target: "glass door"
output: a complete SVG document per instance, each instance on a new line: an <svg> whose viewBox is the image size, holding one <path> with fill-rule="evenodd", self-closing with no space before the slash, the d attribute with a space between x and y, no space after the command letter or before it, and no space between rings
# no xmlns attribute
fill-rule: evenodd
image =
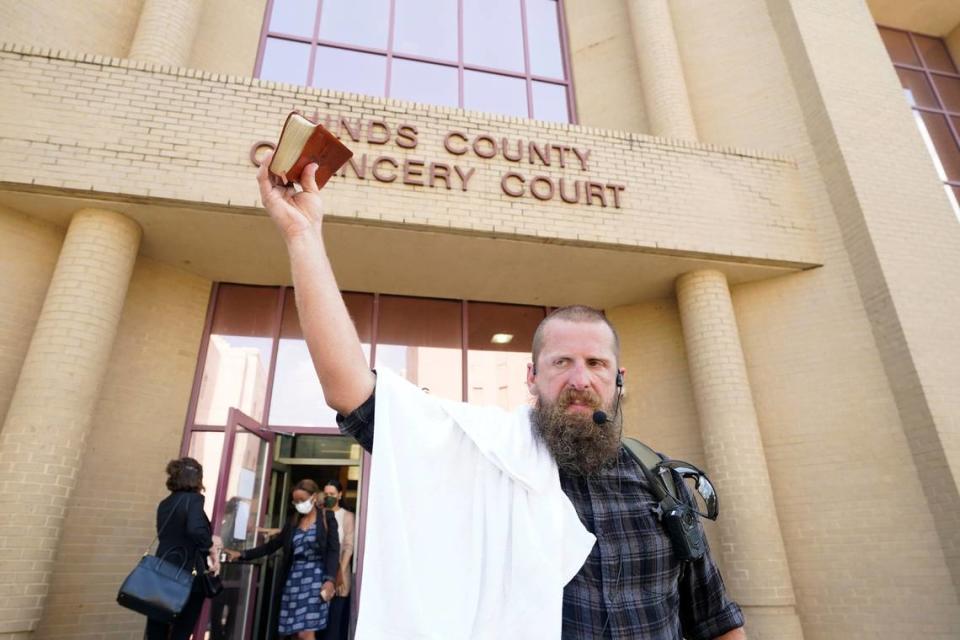
<svg viewBox="0 0 960 640"><path fill-rule="evenodd" d="M230 408L224 435L224 442L211 519L215 534L221 537L225 548L242 550L254 547L258 542L258 535L269 494L269 482L274 434L263 427L256 421L235 408ZM194 637L215 640L245 640L251 637L259 567L249 563L224 563L221 572L225 590L216 598L208 601Z"/></svg>

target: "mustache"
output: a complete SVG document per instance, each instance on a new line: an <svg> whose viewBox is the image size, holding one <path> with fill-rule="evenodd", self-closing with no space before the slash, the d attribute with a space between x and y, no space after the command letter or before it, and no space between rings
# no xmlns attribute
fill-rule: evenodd
<svg viewBox="0 0 960 640"><path fill-rule="evenodd" d="M603 403L598 395L589 389L580 390L568 388L563 390L557 400L557 404L560 408L564 409L573 404L582 404L590 407L594 409L600 409Z"/></svg>

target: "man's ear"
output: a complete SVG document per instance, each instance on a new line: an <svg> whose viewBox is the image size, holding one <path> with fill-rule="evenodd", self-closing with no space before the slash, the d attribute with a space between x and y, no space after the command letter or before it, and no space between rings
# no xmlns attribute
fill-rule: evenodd
<svg viewBox="0 0 960 640"><path fill-rule="evenodd" d="M530 394L536 396L536 392L535 377L536 376L535 367L534 363L527 363L527 377L526 377L528 388Z"/></svg>

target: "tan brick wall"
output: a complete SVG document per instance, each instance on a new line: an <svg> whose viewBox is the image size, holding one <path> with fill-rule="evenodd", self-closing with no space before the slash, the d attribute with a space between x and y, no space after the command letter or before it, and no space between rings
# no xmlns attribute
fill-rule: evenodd
<svg viewBox="0 0 960 640"><path fill-rule="evenodd" d="M63 240L63 230L51 224L36 220L21 213L0 207L0 287L4 292L5 301L0 306L0 424L3 423L20 371L56 262Z"/></svg>
<svg viewBox="0 0 960 640"><path fill-rule="evenodd" d="M668 0L627 0L635 53L639 67L647 118L650 125L650 133L657 136L690 140L699 140L689 103L689 93L686 87L682 61L680 57Z"/></svg>
<svg viewBox="0 0 960 640"><path fill-rule="evenodd" d="M673 458L687 461L708 470L705 457L676 300L671 298L606 309L606 315L616 328L621 340L621 364L626 370L622 407L625 434L639 439L655 449ZM715 522L703 521L711 548L720 549L719 534ZM715 553L717 564L725 571L722 553Z"/></svg>
<svg viewBox="0 0 960 640"><path fill-rule="evenodd" d="M731 595L743 608L748 634L757 640L802 640L803 636L795 609L795 597L781 533L762 440L732 301L725 275L715 270L699 270L684 274L677 280L676 293L707 467L719 494L723 494L724 516L718 522L722 546L714 551L723 558L727 572L725 579Z"/></svg>
<svg viewBox="0 0 960 640"><path fill-rule="evenodd" d="M960 70L960 23L958 23L954 29L944 38L951 56L955 64Z"/></svg>
<svg viewBox="0 0 960 640"><path fill-rule="evenodd" d="M617 329L621 339L621 366L626 368L623 404L625 432L674 457L701 465L705 462L677 306L675 299L665 299L605 310L607 317Z"/></svg>
<svg viewBox="0 0 960 640"><path fill-rule="evenodd" d="M199 25L199 20L202 10L202 0L144 0L136 31L127 57L162 65L184 66L188 59Z"/></svg>
<svg viewBox="0 0 960 640"><path fill-rule="evenodd" d="M734 288L733 296L800 614L806 638L911 637L922 627L934 637L949 637L958 626L958 607L929 505L924 504L923 493L857 285L835 209L823 181L838 171L835 165L821 172L797 96L812 100L819 91L811 84L796 86L780 49L794 43L782 43L772 25L769 3L747 0L717 4L675 0L672 6L697 122L702 139L715 143L776 150L798 158L806 198L816 221L825 267L802 274ZM900 105L892 104L887 110L913 125ZM834 55L834 60L852 58L862 44ZM909 147L900 152L922 160L926 151ZM873 54L863 64L890 64ZM856 526L840 526L855 513ZM890 154L876 152L873 161Z"/></svg>
<svg viewBox="0 0 960 640"><path fill-rule="evenodd" d="M792 112L796 110L792 84L782 59L766 8L757 0L736 0L720 3L706 3L695 0L672 0L672 18L684 65L684 71L695 121L701 141L722 145L739 146L779 153L796 153L792 140L803 139L804 134Z"/></svg>
<svg viewBox="0 0 960 640"><path fill-rule="evenodd" d="M324 192L329 212L346 218L530 238L551 238L698 255L711 254L747 260L817 262L812 228L797 191L793 163L783 158L620 132L534 122L332 93L182 71L173 73L119 61L49 57L8 51L0 55L0 74L13 89L0 96L0 173L10 182L251 207L258 199L249 164L249 148L254 141L274 138L286 111L295 106L384 118L393 129L403 122L415 123L419 131L418 147L408 153L392 145L353 144L356 154L387 155L456 164L476 171L465 194L454 177L452 190L381 182L351 178L336 181ZM441 138L456 128L472 137L487 132L500 139L555 143L591 150L586 172L568 153L566 169L512 162L446 154ZM502 174L518 170L530 180L538 174L575 179L625 184L622 207L579 204L508 197L499 188Z"/></svg>
<svg viewBox="0 0 960 640"><path fill-rule="evenodd" d="M37 638L139 638L143 630L143 617L115 605L117 587L153 537L156 503L166 494L164 464L178 455L211 283L141 256L134 269L107 374L93 418L83 463L67 510L65 532L56 551L55 572Z"/></svg>
<svg viewBox="0 0 960 640"><path fill-rule="evenodd" d="M203 36L195 39L187 66L215 73L242 76L253 76L261 31L265 16L266 0L204 0L200 22L197 32Z"/></svg>
<svg viewBox="0 0 960 640"><path fill-rule="evenodd" d="M624 404L625 432L639 438L672 457L690 461L704 469L718 480L717 471L706 459L690 377L690 371L676 300L669 299L610 309L605 311L620 333L622 347L621 364L627 369ZM756 599L749 594L737 591L738 581L742 575L734 564L725 561L730 550L721 543L717 522L704 521L714 557L734 594L747 609L748 631L751 638L786 638L785 621L791 621L787 607L755 607ZM732 509L728 491L721 488L721 524L742 521ZM767 553L754 551L750 555L758 562L770 562ZM733 490L738 490L742 476L736 472ZM748 582L759 586L764 576ZM733 447L735 465L740 450Z"/></svg>
<svg viewBox="0 0 960 640"><path fill-rule="evenodd" d="M960 251L960 232L902 96L902 91L866 7L855 4L836 12L814 2L795 2L784 11L783 32L804 40L805 53L789 48L787 58L800 86L815 81L819 91L800 100L853 270L879 352L954 584L954 630L960 611L956 603L960 577L960 489L957 479L960 468L960 404L960 361L942 355L960 352L960 332L954 331L960 303L954 294L960 287L956 258ZM861 53L861 63L855 67L835 64L838 38ZM881 140L872 136L877 129L885 132ZM866 113L872 114L867 127L863 117ZM781 10L780 2L768 4Z"/></svg>
<svg viewBox="0 0 960 640"><path fill-rule="evenodd" d="M26 2L15 0L0 0L0 42L27 44L59 50L74 51L120 57L126 56L133 38L143 0L82 0L82 4L76 0L43 0L39 2Z"/></svg>
<svg viewBox="0 0 960 640"><path fill-rule="evenodd" d="M917 0L913 2L904 2L900 0L866 0L866 4L878 24L893 27L937 37L941 37L948 33L960 22L960 6L953 0Z"/></svg>
<svg viewBox="0 0 960 640"><path fill-rule="evenodd" d="M87 433L114 338L127 285L139 243L140 230L135 223L114 212L86 208L73 215L0 434L0 507L6 516L0 527L0 589L5 596L0 603L0 632L32 631L41 615L54 564L53 559L84 450ZM24 534L26 523L32 524L29 536Z"/></svg>
<svg viewBox="0 0 960 640"><path fill-rule="evenodd" d="M919 627L927 630L932 638L950 638L958 624L958 608L933 519L923 493L873 339L868 330L850 274L824 270L735 289L734 299L772 482L806 640L854 637L913 637Z"/></svg>
<svg viewBox="0 0 960 640"><path fill-rule="evenodd" d="M643 92L631 32L626 0L611 0L602 3L591 0L566 0L564 4L578 116L580 125L642 133L650 132L645 112Z"/></svg>

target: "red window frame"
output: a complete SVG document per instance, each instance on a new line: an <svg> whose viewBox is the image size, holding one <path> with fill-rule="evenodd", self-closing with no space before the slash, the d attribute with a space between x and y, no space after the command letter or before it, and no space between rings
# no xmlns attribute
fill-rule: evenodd
<svg viewBox="0 0 960 640"><path fill-rule="evenodd" d="M288 286L270 286L240 284L236 286L264 289L275 292L276 297L271 339L272 343L261 425L267 428L286 433L303 433L317 435L340 435L336 425L324 426L309 426L271 423L270 415L283 315L287 296L293 296L293 288ZM220 287L231 283L215 283L211 292L204 329L199 347L194 379L187 411L181 449L186 456L193 432L225 432L225 425L203 424L196 421L197 408L210 338ZM462 401L467 402L469 397L469 375L468 358L470 349L469 332L469 308L471 303L482 301L433 298L450 302L456 302L461 305L460 318L462 361ZM376 366L381 293L356 292L372 298L371 316L370 357L372 366ZM505 306L517 306L542 309L544 318L554 307L534 305L515 305L508 303L494 303ZM398 296L415 299L416 296Z"/></svg>
<svg viewBox="0 0 960 640"><path fill-rule="evenodd" d="M372 48L319 38L319 26L322 19L324 0L317 0L319 4L311 38L284 33L270 31L269 24L275 0L267 1L254 72L255 77L260 77L265 49L268 37L311 45L307 82L307 86L313 86L315 52L319 46L341 49L361 53L380 55L386 57L386 77L383 96L390 97L392 61L396 59L434 64L458 69L459 107L464 108L464 71L483 72L525 80L528 118L534 118L533 82L538 81L565 87L569 123L578 123L569 56L567 30L563 0L554 0L557 4L559 33L564 79L532 74L529 51L526 0L520 0L525 73L510 70L464 63L463 44L463 0L456 0L458 9L458 58L457 62L421 56L395 51L393 47L396 18L395 8L396 0L389 0L388 39L387 49Z"/></svg>
<svg viewBox="0 0 960 640"><path fill-rule="evenodd" d="M955 146L956 154L960 159L960 129L954 119L960 120L960 111L954 111L946 108L945 103L935 80L937 76L956 79L960 82L960 72L956 72L958 68L957 61L953 59L942 38L881 25L877 25L881 33L885 31L901 33L906 35L919 65L911 64L894 60L892 53L888 50L894 68L918 72L922 74L938 104L939 108L914 104L910 106L916 112L936 114L943 116L952 137ZM955 73L929 67L922 54L917 41L917 36L940 41L944 45L944 49L954 66ZM948 175L943 183L954 191L956 202L960 202L960 179L950 179Z"/></svg>

